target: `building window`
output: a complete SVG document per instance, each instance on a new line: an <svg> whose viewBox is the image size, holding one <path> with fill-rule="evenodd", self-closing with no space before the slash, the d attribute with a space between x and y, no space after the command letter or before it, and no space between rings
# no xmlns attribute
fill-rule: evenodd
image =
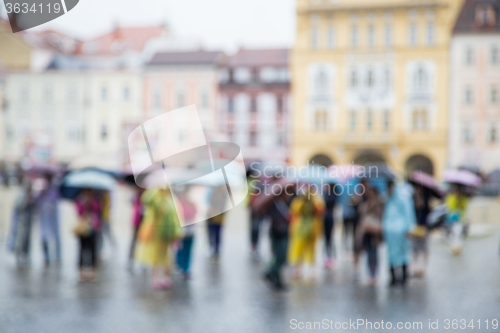
<svg viewBox="0 0 500 333"><path fill-rule="evenodd" d="M233 113L234 111L234 99L231 95L229 98L228 96L228 106L227 104L228 111L229 113Z"/></svg>
<svg viewBox="0 0 500 333"><path fill-rule="evenodd" d="M354 70L351 70L350 81L350 85L352 88L356 88L358 84L358 79L356 70L352 69Z"/></svg>
<svg viewBox="0 0 500 333"><path fill-rule="evenodd" d="M252 74L251 72L252 78L252 82L258 82L259 80L259 69L255 68L253 69L252 70Z"/></svg>
<svg viewBox="0 0 500 333"><path fill-rule="evenodd" d="M76 142L80 141L80 131L77 125L73 124L68 124L67 127L67 131L66 135L68 140L71 141Z"/></svg>
<svg viewBox="0 0 500 333"><path fill-rule="evenodd" d="M350 113L349 122L349 127L351 131L355 131L356 130L356 126L357 116L355 111L351 111Z"/></svg>
<svg viewBox="0 0 500 333"><path fill-rule="evenodd" d="M106 102L107 101L109 96L108 95L108 88L106 86L102 86L104 87L101 87L101 100L102 102Z"/></svg>
<svg viewBox="0 0 500 333"><path fill-rule="evenodd" d="M373 128L373 112L370 110L368 110L366 116L366 127L367 131L371 131Z"/></svg>
<svg viewBox="0 0 500 333"><path fill-rule="evenodd" d="M490 102L493 104L497 104L499 100L499 95L498 88L496 86L492 86L490 89Z"/></svg>
<svg viewBox="0 0 500 333"><path fill-rule="evenodd" d="M466 87L465 89L464 96L464 102L469 105L473 103L474 102L474 98L472 89L470 87Z"/></svg>
<svg viewBox="0 0 500 333"><path fill-rule="evenodd" d="M180 108L185 106L185 94L183 89L180 89L177 94L177 107Z"/></svg>
<svg viewBox="0 0 500 333"><path fill-rule="evenodd" d="M72 103L77 101L77 90L74 86L70 86L68 89L67 94L67 98L68 102Z"/></svg>
<svg viewBox="0 0 500 333"><path fill-rule="evenodd" d="M285 137L284 133L278 133L277 138L277 145L281 147L281 146L285 146Z"/></svg>
<svg viewBox="0 0 500 333"><path fill-rule="evenodd" d="M356 48L358 45L358 29L356 25L353 25L351 28L351 46L352 48Z"/></svg>
<svg viewBox="0 0 500 333"><path fill-rule="evenodd" d="M491 125L489 129L488 136L488 142L491 144L493 144L497 142L498 138L498 133L497 128L495 125Z"/></svg>
<svg viewBox="0 0 500 333"><path fill-rule="evenodd" d="M463 129L462 130L462 139L465 144L467 144L472 143L474 139L473 138L472 132L469 126L470 125L464 125Z"/></svg>
<svg viewBox="0 0 500 333"><path fill-rule="evenodd" d="M495 65L499 63L499 50L497 46L495 45L491 47L490 54L490 63L493 65Z"/></svg>
<svg viewBox="0 0 500 333"><path fill-rule="evenodd" d="M431 46L435 44L435 25L433 22L429 22L427 25L427 45Z"/></svg>
<svg viewBox="0 0 500 333"><path fill-rule="evenodd" d="M229 141L232 142L234 142L234 132L232 131L228 131L227 133Z"/></svg>
<svg viewBox="0 0 500 333"><path fill-rule="evenodd" d="M101 140L104 141L107 139L108 135L108 129L106 124L102 124L101 126L101 130L100 137L101 135Z"/></svg>
<svg viewBox="0 0 500 333"><path fill-rule="evenodd" d="M367 80L366 82L368 87L371 88L374 86L374 75L373 70L369 69L367 73Z"/></svg>
<svg viewBox="0 0 500 333"><path fill-rule="evenodd" d="M201 93L200 103L202 108L206 109L209 108L209 98L208 93L204 88Z"/></svg>
<svg viewBox="0 0 500 333"><path fill-rule="evenodd" d="M413 131L426 131L428 127L427 111L425 110L414 110L412 116L412 127Z"/></svg>
<svg viewBox="0 0 500 333"><path fill-rule="evenodd" d="M127 86L126 85L123 89L123 101L128 102L130 99L130 88Z"/></svg>
<svg viewBox="0 0 500 333"><path fill-rule="evenodd" d="M375 44L375 29L373 25L369 25L368 30L368 45L369 47L373 47Z"/></svg>
<svg viewBox="0 0 500 333"><path fill-rule="evenodd" d="M256 96L252 96L250 102L250 111L253 112L257 112L257 100Z"/></svg>
<svg viewBox="0 0 500 333"><path fill-rule="evenodd" d="M333 49L335 46L335 32L333 24L330 24L328 28L328 34L327 39L328 47L329 49Z"/></svg>
<svg viewBox="0 0 500 333"><path fill-rule="evenodd" d="M388 46L392 46L393 35L393 31L392 26L391 24L386 24L385 27L385 45Z"/></svg>
<svg viewBox="0 0 500 333"><path fill-rule="evenodd" d="M414 75L414 85L415 89L422 90L428 88L429 80L427 73L424 68L421 65L417 70Z"/></svg>
<svg viewBox="0 0 500 333"><path fill-rule="evenodd" d="M492 5L490 4L480 4L476 6L475 17L475 21L476 25L481 26L495 26L496 22L496 14L494 9Z"/></svg>
<svg viewBox="0 0 500 333"><path fill-rule="evenodd" d="M382 126L384 131L388 131L390 128L390 118L391 116L390 111L386 110L383 115L383 126Z"/></svg>
<svg viewBox="0 0 500 333"><path fill-rule="evenodd" d="M284 110L284 97L282 95L278 95L276 98L277 104L277 110L278 114L282 114Z"/></svg>
<svg viewBox="0 0 500 333"><path fill-rule="evenodd" d="M325 131L327 128L327 112L322 110L323 111L316 111L315 113L314 122L315 120L315 124L314 126L316 131Z"/></svg>
<svg viewBox="0 0 500 333"><path fill-rule="evenodd" d="M384 85L386 89L389 89L391 86L391 74L390 69L386 68L384 72Z"/></svg>
<svg viewBox="0 0 500 333"><path fill-rule="evenodd" d="M417 43L417 26L415 22L411 22L409 26L409 45L411 46L415 46Z"/></svg>
<svg viewBox="0 0 500 333"><path fill-rule="evenodd" d="M314 16L311 16L310 22L311 26L310 37L310 44L312 49L317 49L318 47L318 18L315 14Z"/></svg>
<svg viewBox="0 0 500 333"><path fill-rule="evenodd" d="M257 132L253 131L251 131L250 134L250 146L253 147L257 146Z"/></svg>
<svg viewBox="0 0 500 333"><path fill-rule="evenodd" d="M465 61L466 65L473 65L475 60L474 51L472 48L473 47L468 47L465 52Z"/></svg>
<svg viewBox="0 0 500 333"><path fill-rule="evenodd" d="M23 102L28 102L29 100L29 89L26 87L22 87L20 91L20 100Z"/></svg>
<svg viewBox="0 0 500 333"><path fill-rule="evenodd" d="M156 109L161 109L162 107L162 99L161 92L159 87L157 87L154 89L153 98L153 107Z"/></svg>
<svg viewBox="0 0 500 333"><path fill-rule="evenodd" d="M328 80L327 75L324 68L320 68L316 75L315 80L315 90L316 92L321 94L327 92L328 88Z"/></svg>
<svg viewBox="0 0 500 333"><path fill-rule="evenodd" d="M44 91L44 101L47 103L51 103L53 100L53 91L52 87L46 87Z"/></svg>

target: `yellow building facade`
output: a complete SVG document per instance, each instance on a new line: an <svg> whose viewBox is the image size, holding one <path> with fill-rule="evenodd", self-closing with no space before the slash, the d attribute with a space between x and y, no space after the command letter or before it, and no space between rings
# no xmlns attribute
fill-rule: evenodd
<svg viewBox="0 0 500 333"><path fill-rule="evenodd" d="M25 42L20 34L14 34L7 25L7 23L0 19L0 66L6 70L29 70L31 62L31 47Z"/></svg>
<svg viewBox="0 0 500 333"><path fill-rule="evenodd" d="M439 177L446 166L447 157L449 62L449 48L453 26L463 0L423 0L419 1L393 0L297 0L297 21L296 42L291 58L293 105L291 162L296 166L310 162L318 164L329 164L385 162L399 173L418 169L433 173Z"/></svg>

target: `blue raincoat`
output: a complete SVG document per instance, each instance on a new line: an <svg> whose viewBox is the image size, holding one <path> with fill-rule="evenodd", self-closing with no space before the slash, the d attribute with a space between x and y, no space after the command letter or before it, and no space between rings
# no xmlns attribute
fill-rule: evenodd
<svg viewBox="0 0 500 333"><path fill-rule="evenodd" d="M416 217L412 199L411 192L403 185L395 185L392 196L388 197L386 203L382 221L382 225L384 237L388 250L388 258L390 266L396 267L408 264L410 249L410 241L406 235L409 232L415 227L416 221Z"/></svg>

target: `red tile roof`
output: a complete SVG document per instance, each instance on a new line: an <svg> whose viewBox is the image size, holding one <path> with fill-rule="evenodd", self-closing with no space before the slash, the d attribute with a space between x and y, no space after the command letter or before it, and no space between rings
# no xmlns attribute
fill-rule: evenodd
<svg viewBox="0 0 500 333"><path fill-rule="evenodd" d="M167 28L162 25L158 26L136 27L117 27L114 31L90 40L84 42L79 46L78 51L79 54L88 55L110 55L119 53L127 50L142 51L147 41L152 38L158 37L167 32Z"/></svg>
<svg viewBox="0 0 500 333"><path fill-rule="evenodd" d="M233 56L229 60L227 64L228 67L238 67L242 66L257 67L271 66L280 67L288 67L289 55L289 49L246 49L242 48Z"/></svg>

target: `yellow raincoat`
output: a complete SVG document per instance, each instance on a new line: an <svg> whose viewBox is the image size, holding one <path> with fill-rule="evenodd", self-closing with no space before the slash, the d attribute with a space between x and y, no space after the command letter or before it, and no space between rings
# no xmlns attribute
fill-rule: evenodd
<svg viewBox="0 0 500 333"><path fill-rule="evenodd" d="M306 196L299 196L294 199L291 204L290 211L291 218L290 223L290 239L291 241L289 249L289 263L292 265L302 264L303 263L314 264L315 260L315 252L316 242L323 232L323 220L325 209L325 204L323 199L319 196L310 194L306 194ZM308 200L307 195L309 195L311 200ZM308 206L308 203L312 203L312 206Z"/></svg>
<svg viewBox="0 0 500 333"><path fill-rule="evenodd" d="M177 212L173 199L169 190L148 190L143 193L141 200L145 207L144 217L140 227L138 239L139 243L136 253L137 260L141 263L157 267L167 268L171 267L172 247L175 241L181 238L182 232L177 214L181 214L184 212Z"/></svg>

